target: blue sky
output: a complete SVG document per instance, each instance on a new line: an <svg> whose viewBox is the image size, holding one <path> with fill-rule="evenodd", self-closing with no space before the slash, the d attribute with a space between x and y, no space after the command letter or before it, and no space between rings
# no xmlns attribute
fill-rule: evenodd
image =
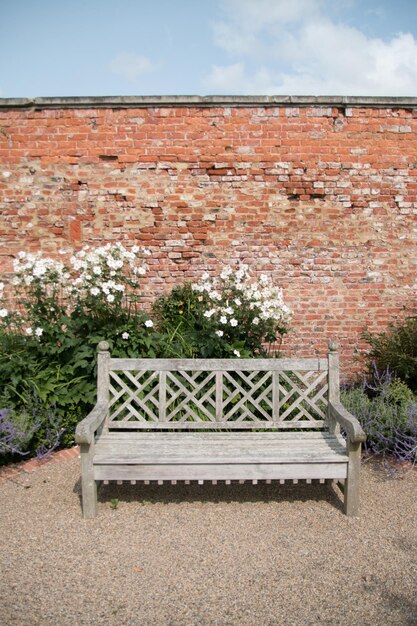
<svg viewBox="0 0 417 626"><path fill-rule="evenodd" d="M417 96L417 0L211 0L0 0L0 97L156 95L237 95L241 94L290 95L354 95Z"/></svg>

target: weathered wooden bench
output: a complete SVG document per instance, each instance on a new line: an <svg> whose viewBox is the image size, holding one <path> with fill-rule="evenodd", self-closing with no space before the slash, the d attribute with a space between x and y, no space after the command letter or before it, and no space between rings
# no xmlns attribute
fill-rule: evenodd
<svg viewBox="0 0 417 626"><path fill-rule="evenodd" d="M85 519L96 516L97 481L159 482L196 481L254 482L263 481L338 481L344 492L344 503L346 515L357 515L359 510L359 475L362 443L365 435L357 419L345 410L339 399L339 362L336 344L331 344L327 358L292 359L218 359L199 360L111 358L107 342L100 342L98 357L97 404L88 416L76 426L76 441L81 447L82 502ZM347 437L340 435L340 426Z"/></svg>

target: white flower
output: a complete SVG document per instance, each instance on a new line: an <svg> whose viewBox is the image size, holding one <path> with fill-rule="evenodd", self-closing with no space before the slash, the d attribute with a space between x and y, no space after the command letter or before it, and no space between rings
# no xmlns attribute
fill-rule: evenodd
<svg viewBox="0 0 417 626"><path fill-rule="evenodd" d="M233 271L231 267L225 267L221 273L220 276L222 280L227 280L232 273L233 273Z"/></svg>
<svg viewBox="0 0 417 626"><path fill-rule="evenodd" d="M35 330L35 334L37 337L41 337L43 333L43 329L41 327L37 327Z"/></svg>
<svg viewBox="0 0 417 626"><path fill-rule="evenodd" d="M139 247L136 245L135 244L132 248L132 253L136 255L139 251Z"/></svg>
<svg viewBox="0 0 417 626"><path fill-rule="evenodd" d="M233 310L231 307L228 307L224 309L224 313L230 315L232 315L234 311Z"/></svg>
<svg viewBox="0 0 417 626"><path fill-rule="evenodd" d="M99 295L100 291L98 287L92 287L90 290L90 294L94 296L95 296Z"/></svg>
<svg viewBox="0 0 417 626"><path fill-rule="evenodd" d="M25 331L27 335L32 335L33 333L33 329L30 327L26 328L26 331Z"/></svg>
<svg viewBox="0 0 417 626"><path fill-rule="evenodd" d="M149 328L153 327L154 325L153 321L149 319L145 321L145 326Z"/></svg>
<svg viewBox="0 0 417 626"><path fill-rule="evenodd" d="M36 277L41 277L47 272L47 268L45 264L41 261L37 262L39 263L36 263L34 268L33 269L33 275Z"/></svg>
<svg viewBox="0 0 417 626"><path fill-rule="evenodd" d="M240 352L238 350L234 350L233 353L235 355L238 357L240 357Z"/></svg>
<svg viewBox="0 0 417 626"><path fill-rule="evenodd" d="M258 325L259 323L259 319L258 317L254 317L252 322L253 322L254 325Z"/></svg>
<svg viewBox="0 0 417 626"><path fill-rule="evenodd" d="M93 266L92 270L95 275L100 275L102 272L101 267L97 265L95 266Z"/></svg>
<svg viewBox="0 0 417 626"><path fill-rule="evenodd" d="M129 333L127 332L123 332L122 334L122 338L126 340L129 338Z"/></svg>
<svg viewBox="0 0 417 626"><path fill-rule="evenodd" d="M220 323L225 324L227 324L227 320L226 316L221 316L220 319Z"/></svg>
<svg viewBox="0 0 417 626"><path fill-rule="evenodd" d="M224 334L225 333L221 330L217 330L216 332L215 330L215 334L219 337L222 337Z"/></svg>
<svg viewBox="0 0 417 626"><path fill-rule="evenodd" d="M107 299L108 302L111 303L115 300L115 296L112 294L108 294L106 299Z"/></svg>
<svg viewBox="0 0 417 626"><path fill-rule="evenodd" d="M215 309L211 309L206 311L205 310L204 315L205 317L209 318L216 312Z"/></svg>
<svg viewBox="0 0 417 626"><path fill-rule="evenodd" d="M238 306L240 306L242 304L240 299L239 298L235 298L234 301L234 303Z"/></svg>
<svg viewBox="0 0 417 626"><path fill-rule="evenodd" d="M4 308L2 309L0 309L0 317L3 318L7 316L8 314L8 310Z"/></svg>
<svg viewBox="0 0 417 626"><path fill-rule="evenodd" d="M238 321L236 319L232 318L230 321L230 325L233 327L236 327L238 325Z"/></svg>

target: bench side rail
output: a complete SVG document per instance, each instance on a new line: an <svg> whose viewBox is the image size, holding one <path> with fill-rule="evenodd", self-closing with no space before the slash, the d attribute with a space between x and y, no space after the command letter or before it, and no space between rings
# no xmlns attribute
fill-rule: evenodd
<svg viewBox="0 0 417 626"><path fill-rule="evenodd" d="M138 370L157 371L274 371L328 371L328 360L319 358L291 359L282 358L278 359L181 359L111 358L109 360L109 370L140 371Z"/></svg>

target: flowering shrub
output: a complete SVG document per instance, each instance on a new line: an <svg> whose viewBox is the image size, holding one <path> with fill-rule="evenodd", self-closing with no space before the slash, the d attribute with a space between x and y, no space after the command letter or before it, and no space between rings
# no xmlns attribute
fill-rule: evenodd
<svg viewBox="0 0 417 626"><path fill-rule="evenodd" d="M79 273L70 288L71 295L76 302L78 306L82 306L95 313L104 311L105 315L122 306L129 306L137 304L140 300L140 277L146 274L146 265L138 254L142 251L138 246L134 246L131 250L127 250L119 243L106 245L92 250L88 245L69 259L73 273ZM150 255L149 250L142 250L144 255Z"/></svg>
<svg viewBox="0 0 417 626"><path fill-rule="evenodd" d="M146 273L146 266L141 255L149 255L148 251L135 246L129 251L119 243L93 248L87 246L70 256L68 265L54 259L45 258L39 253L33 254L20 252L14 263L15 278L13 282L27 317L34 319L41 317L42 321L52 319L61 305L70 313L79 308L95 315L109 316L122 307L136 305L140 299L140 277ZM66 255L65 249L61 254Z"/></svg>
<svg viewBox="0 0 417 626"><path fill-rule="evenodd" d="M372 383L365 382L362 386L345 391L342 395L342 400L347 409L357 417L367 435L367 440L364 445L365 451L384 455L389 454L401 460L415 462L417 458L417 398L407 386L400 380L394 377L388 369L381 375L375 369Z"/></svg>
<svg viewBox="0 0 417 626"><path fill-rule="evenodd" d="M209 358L214 357L245 357L266 355L274 344L280 343L283 335L287 332L290 316L290 309L284 304L282 289L273 286L268 276L262 275L257 280L250 276L246 265L241 265L236 269L227 266L223 268L218 278L212 277L207 273L203 274L199 282L174 288L170 295L157 299L153 311L160 327L169 331L169 340L165 348L167 353L172 355Z"/></svg>
<svg viewBox="0 0 417 626"><path fill-rule="evenodd" d="M77 252L64 251L60 260L48 258L39 253L20 252L14 263L13 306L7 305L5 295L7 288L0 282L0 407L7 411L1 414L0 435L3 439L3 449L12 454L42 454L59 445L71 445L76 424L89 410L95 401L96 383L95 365L97 345L103 338L109 342L112 355L118 357L167 357L172 356L205 357L239 357L262 356L270 351L272 345L277 346L288 329L290 313L283 300L282 290L272 285L266 275L256 279L249 276L247 266L242 265L235 269L226 266L217 278L204 274L199 282L176 287L169 295L157 300L153 308L153 320L141 307L141 279L147 271L146 259L148 252L135 246L128 250L118 243L93 248L88 246Z"/></svg>
<svg viewBox="0 0 417 626"><path fill-rule="evenodd" d="M137 247L127 250L120 244L107 245L93 249L88 246L68 257L68 253L62 253L63 260L52 259L36 254L20 252L14 263L13 306L5 304L5 285L0 283L0 406L15 409L15 414L26 408L34 392L47 407L55 406L62 419L65 444L70 444L75 426L81 415L85 415L95 400L95 365L97 344L103 339L109 341L114 356L156 356L158 336L152 329L153 323L139 305L141 294L140 278L146 273L146 251Z"/></svg>

